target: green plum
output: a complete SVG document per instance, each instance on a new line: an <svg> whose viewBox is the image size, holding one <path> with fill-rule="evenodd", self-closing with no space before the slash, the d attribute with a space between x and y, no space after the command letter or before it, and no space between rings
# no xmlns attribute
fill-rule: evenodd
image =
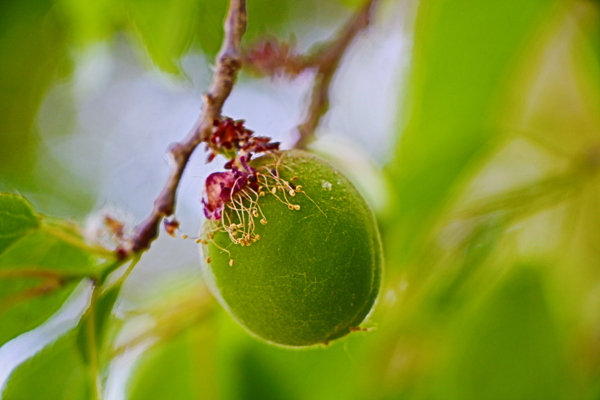
<svg viewBox="0 0 600 400"><path fill-rule="evenodd" d="M233 191L229 191L218 218L209 219L204 228L202 249L204 257L203 268L206 281L214 294L235 319L252 334L268 342L285 346L306 346L328 343L357 329L372 308L378 295L382 270L382 247L374 215L364 200L348 179L323 160L304 151L290 150L270 153L250 162L247 168L254 172L237 178L230 172Z"/></svg>

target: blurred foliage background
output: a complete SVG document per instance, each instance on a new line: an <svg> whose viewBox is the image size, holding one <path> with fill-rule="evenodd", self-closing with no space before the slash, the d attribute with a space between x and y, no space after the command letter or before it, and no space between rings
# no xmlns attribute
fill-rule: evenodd
<svg viewBox="0 0 600 400"><path fill-rule="evenodd" d="M371 26L357 39L335 75L331 105L312 147L355 181L377 214L385 247L386 270L378 304L366 324L371 331L354 333L326 347L298 350L280 349L250 337L220 308L202 286L196 244L162 235L129 275L119 269L111 278L115 286L91 300L90 282L74 279L58 289L7 308L3 300L32 286L31 282L1 273L9 268L33 265L72 274L100 268L88 253L37 229L40 223L25 205L10 206L20 217L18 243L10 247L0 223L0 369L1 399L90 399L91 376L100 375L107 399L457 399L600 399L600 113L600 4L594 0L387 0L380 4ZM0 3L0 191L24 194L39 213L69 219L92 233L105 210L134 226L148 213L169 172L164 155L169 144L182 138L194 123L211 76L211 66L221 43L226 0L25 0ZM362 2L358 0L248 0L249 27L243 43L274 37L294 41L302 52L332 36ZM223 114L247 121L247 127L290 146L312 83L310 72L292 79L258 78L243 71ZM199 201L203 179L219 165L205 165L201 150L191 160L179 193L178 214L184 232L194 236L202 221ZM89 301L96 301L98 361L89 361Z"/></svg>

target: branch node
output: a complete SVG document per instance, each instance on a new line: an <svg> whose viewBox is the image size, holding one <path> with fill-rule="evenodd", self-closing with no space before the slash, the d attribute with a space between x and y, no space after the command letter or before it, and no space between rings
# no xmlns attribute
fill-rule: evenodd
<svg viewBox="0 0 600 400"><path fill-rule="evenodd" d="M212 94L207 92L203 94L204 103L208 105L213 105L215 101L215 98L211 95Z"/></svg>
<svg viewBox="0 0 600 400"><path fill-rule="evenodd" d="M185 146L181 143L172 143L169 147L168 153L171 155L172 161L176 164L180 164L187 161L187 152Z"/></svg>

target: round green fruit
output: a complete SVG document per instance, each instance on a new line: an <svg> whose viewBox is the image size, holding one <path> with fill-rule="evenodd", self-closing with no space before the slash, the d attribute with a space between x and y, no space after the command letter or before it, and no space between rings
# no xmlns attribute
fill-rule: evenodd
<svg viewBox="0 0 600 400"><path fill-rule="evenodd" d="M225 205L221 219L207 221L203 248L205 277L213 293L238 322L258 337L275 344L289 346L306 346L327 343L357 329L372 308L378 293L382 268L382 253L379 235L373 213L354 187L344 176L323 160L303 151L291 150L272 153L252 161L249 165L256 169L258 179L253 188L249 186L236 193Z"/></svg>

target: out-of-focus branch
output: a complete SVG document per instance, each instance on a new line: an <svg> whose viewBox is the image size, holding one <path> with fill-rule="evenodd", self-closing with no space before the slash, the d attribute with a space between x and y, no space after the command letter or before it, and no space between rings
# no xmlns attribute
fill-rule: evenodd
<svg viewBox="0 0 600 400"><path fill-rule="evenodd" d="M316 75L309 105L303 122L296 128L298 136L294 148L305 148L314 138L314 133L319 124L321 119L326 113L329 107L329 93L332 80L341 59L356 35L368 26L379 0L368 0L357 12L354 16L340 31L335 38L323 46L313 54L306 57L303 63L303 68L316 68Z"/></svg>
<svg viewBox="0 0 600 400"><path fill-rule="evenodd" d="M172 144L169 151L171 156L171 173L163 189L155 201L152 212L136 229L132 237L129 249L120 249L119 253L122 258L126 258L132 254L140 252L149 248L153 240L157 237L160 224L164 218L173 215L175 208L176 194L178 186L190 156L199 144L208 141L212 135L214 121L220 118L223 105L231 92L238 72L242 64L240 45L241 39L245 32L247 23L246 0L231 0L224 25L225 35L222 47L217 58L216 69L209 91L204 95L204 102L201 114L194 127L183 141Z"/></svg>

